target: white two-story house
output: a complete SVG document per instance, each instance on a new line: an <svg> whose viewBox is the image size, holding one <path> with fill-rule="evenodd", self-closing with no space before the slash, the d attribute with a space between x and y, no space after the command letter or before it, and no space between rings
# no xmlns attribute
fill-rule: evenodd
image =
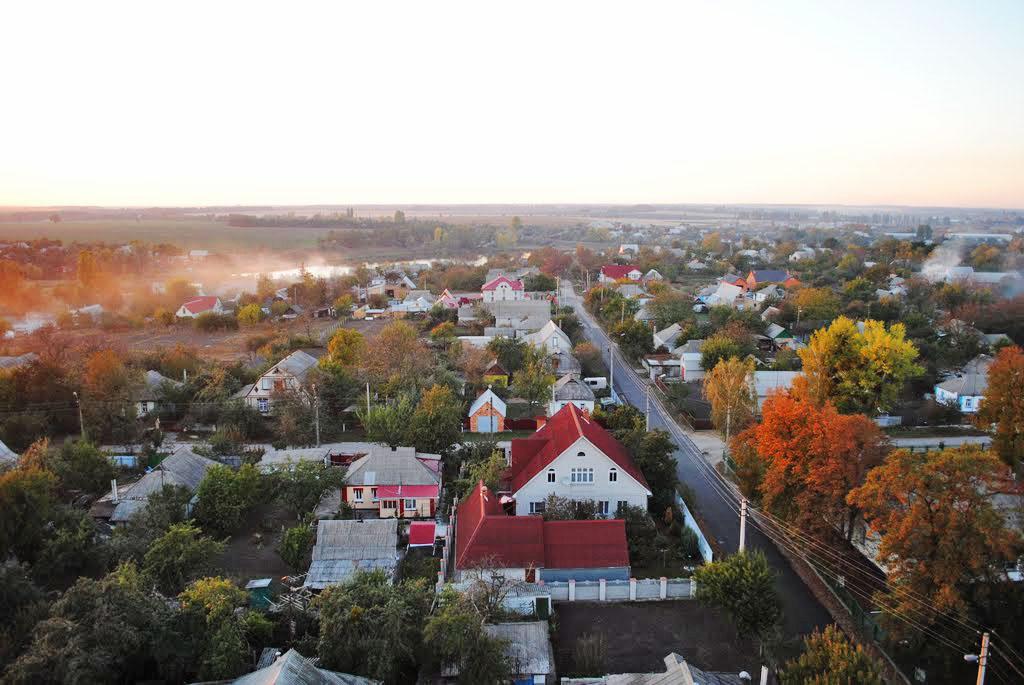
<svg viewBox="0 0 1024 685"><path fill-rule="evenodd" d="M620 504L645 508L652 493L642 474L623 445L571 402L553 415L542 428L530 437L512 440L510 463L506 476L510 495L515 500L515 515L543 513L547 496L554 495L575 500L594 500L602 514L613 517Z"/></svg>
<svg viewBox="0 0 1024 685"><path fill-rule="evenodd" d="M318 364L318 358L307 352L297 349L265 372L253 385L246 386L234 395L234 399L240 399L262 413L270 413L273 396L277 393L300 390L308 373Z"/></svg>
<svg viewBox="0 0 1024 685"><path fill-rule="evenodd" d="M482 287L481 291L484 302L510 301L519 301L525 299L525 291L523 281L516 279L511 279L502 275L486 283Z"/></svg>

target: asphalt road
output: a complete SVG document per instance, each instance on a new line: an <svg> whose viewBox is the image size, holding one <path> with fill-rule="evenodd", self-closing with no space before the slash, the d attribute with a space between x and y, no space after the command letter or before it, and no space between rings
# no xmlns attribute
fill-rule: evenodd
<svg viewBox="0 0 1024 685"><path fill-rule="evenodd" d="M738 497L734 494L728 495L712 486L702 465L708 463L682 427L672 418L652 393L650 405L650 425L652 429L662 429L668 431L678 448L676 454L679 480L689 486L695 494L699 512L710 529L704 533L715 537L723 549L731 552L737 549L739 540ZM753 526L748 524L746 532L747 548L763 551L778 575L777 586L784 609L783 629L787 638L806 634L832 623L831 618L772 542ZM620 398L644 411L646 388L603 331L584 308L580 297L566 284L561 292L563 304L574 307L587 339L603 351L607 365L610 351L614 362L614 388Z"/></svg>

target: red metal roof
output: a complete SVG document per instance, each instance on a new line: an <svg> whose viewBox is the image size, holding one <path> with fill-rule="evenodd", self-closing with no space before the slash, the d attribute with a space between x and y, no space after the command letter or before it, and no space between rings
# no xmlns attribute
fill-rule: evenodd
<svg viewBox="0 0 1024 685"><path fill-rule="evenodd" d="M553 415L542 428L528 438L513 439L511 447L511 465L507 473L513 494L523 487L527 482L545 468L581 437L585 438L619 467L639 482L645 488L650 489L644 477L624 447L606 430L574 405L570 403Z"/></svg>
<svg viewBox="0 0 1024 685"><path fill-rule="evenodd" d="M524 290L524 285L522 281L510 279L505 276L500 276L482 286L482 290L485 291L493 290L503 282L509 285L514 290Z"/></svg>
<svg viewBox="0 0 1024 685"><path fill-rule="evenodd" d="M382 485L377 487L377 498L438 498L438 485Z"/></svg>
<svg viewBox="0 0 1024 685"><path fill-rule="evenodd" d="M186 301L182 304L190 313L197 314L214 308L218 299L216 296L201 296Z"/></svg>
<svg viewBox="0 0 1024 685"><path fill-rule="evenodd" d="M587 568L620 567L629 565L628 551L624 520L550 521L543 524L545 568Z"/></svg>
<svg viewBox="0 0 1024 685"><path fill-rule="evenodd" d="M481 481L457 508L455 558L456 568L465 569L481 563L492 564L502 568L596 568L629 566L624 520L560 521L545 522L540 516L506 516L496 495L488 491Z"/></svg>
<svg viewBox="0 0 1024 685"><path fill-rule="evenodd" d="M409 546L429 545L433 545L436 536L435 531L435 522L420 521L411 523L409 531Z"/></svg>
<svg viewBox="0 0 1024 685"><path fill-rule="evenodd" d="M616 265L615 264L602 266L601 271L605 276L616 280L628 278L628 274L632 271L640 271L635 266L627 265Z"/></svg>

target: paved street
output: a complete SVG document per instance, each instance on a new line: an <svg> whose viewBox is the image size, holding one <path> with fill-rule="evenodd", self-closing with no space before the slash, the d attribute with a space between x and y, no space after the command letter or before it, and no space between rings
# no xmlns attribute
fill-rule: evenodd
<svg viewBox="0 0 1024 685"><path fill-rule="evenodd" d="M710 484L701 466L705 459L688 435L656 399L656 395L651 393L651 428L667 430L677 445L678 477L695 491L698 509L710 529L707 533L716 538L723 548L730 551L737 550L739 536L738 509L738 497L727 497ZM831 622L830 616L780 554L774 544L752 526L747 525L747 547L763 551L779 575L778 587L785 612L784 630L787 636L810 633L815 627L823 627ZM581 299L567 284L562 290L562 302L575 308L587 339L604 352L606 364L610 348L614 359L614 387L620 398L643 410L645 406L645 386L611 343L608 337L584 308Z"/></svg>

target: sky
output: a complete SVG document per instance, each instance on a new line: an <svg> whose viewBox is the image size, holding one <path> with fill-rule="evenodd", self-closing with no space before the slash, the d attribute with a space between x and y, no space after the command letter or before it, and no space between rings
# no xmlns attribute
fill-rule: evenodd
<svg viewBox="0 0 1024 685"><path fill-rule="evenodd" d="M228 2L33 2L0 3L0 205L192 206L221 204L504 203L831 203L1024 208L1024 3L1019 0L862 2L575 2Z"/></svg>

